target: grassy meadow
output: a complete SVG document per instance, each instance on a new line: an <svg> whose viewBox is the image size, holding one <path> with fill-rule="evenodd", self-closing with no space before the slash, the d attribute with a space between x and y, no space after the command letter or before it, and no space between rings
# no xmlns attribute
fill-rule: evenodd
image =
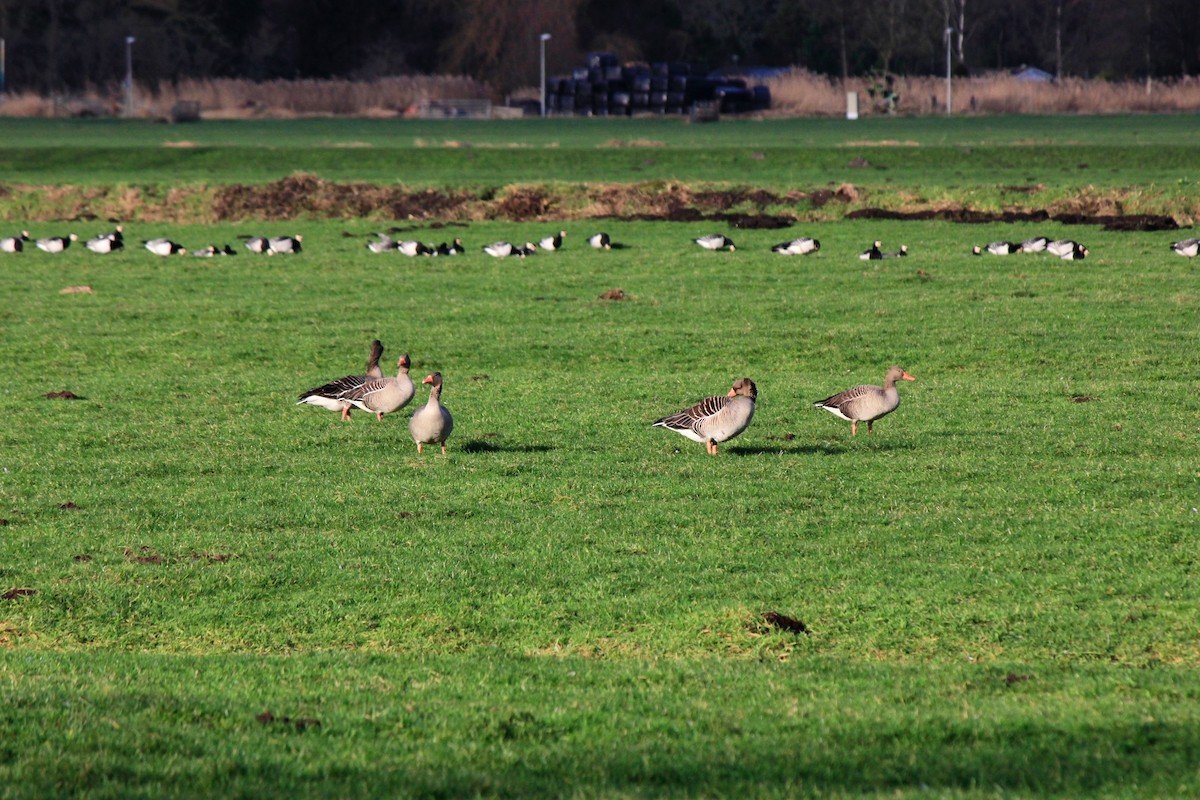
<svg viewBox="0 0 1200 800"><path fill-rule="evenodd" d="M1117 233L1091 226L814 221L787 230L728 230L722 224L589 220L568 222L566 249L522 260L492 260L478 248L496 239L540 239L559 222L398 222L413 239L464 239L466 255L431 260L369 253L363 246L379 222L360 219L126 224L129 250L99 257L77 245L60 255L0 253L0 797L517 796L1190 796L1200 792L1196 264L1167 250L1184 232ZM379 421L294 404L301 390L362 369L371 339L383 340L385 372L410 352L416 381L438 369L445 377L444 403L456 416L447 456L417 453L405 425L413 406ZM135 139L113 144L111 127L0 147L35 153L20 180L34 185L87 184L92 171L68 177L71 156L94 165L88 143L128 153L129 181L168 184L189 176L152 160L175 150ZM713 458L703 447L649 423L749 375L760 388L754 424ZM869 435L810 405L899 363L919 379L900 387L903 404ZM238 241L239 234L302 233L299 256L159 259L136 246L144 238L171 236L189 247ZM1153 169L1185 188L1190 175L1170 166L1176 120L1136 120L1159 146L1124 145L1121 133L1092 132L1094 147L1129 150L1115 185L1151 184L1137 159L1165 154ZM970 245L1042 234L1079 238L1092 255L1082 263L1047 256L971 257ZM725 125L674 129L726 165L739 148L764 146L731 134ZM330 179L359 178L320 167L330 155L315 139L295 143L292 164ZM609 152L581 125L581 179L551 171L546 180L605 179L594 172ZM813 257L778 257L768 247L804 232L822 241ZM848 155L817 120L811 132L815 160ZM713 230L734 237L736 253L702 251L688 240ZM875 238L912 255L873 263L855 257ZM964 125L946 147L969 150L989 134ZM803 621L808 633L783 631L763 619L769 610ZM112 227L104 220L53 223L84 237ZM594 252L585 236L606 229L623 248ZM444 127L446 139L499 135L496 128ZM927 136L926 120L889 128L886 138ZM366 138L358 126L325 122L328 137ZM779 140L808 129L745 126ZM995 148L1016 163L1040 147ZM462 166L429 181L465 185ZM721 169L702 180L760 181ZM1085 188L1064 178L1047 185L1067 195ZM657 127L619 134L656 139Z"/></svg>

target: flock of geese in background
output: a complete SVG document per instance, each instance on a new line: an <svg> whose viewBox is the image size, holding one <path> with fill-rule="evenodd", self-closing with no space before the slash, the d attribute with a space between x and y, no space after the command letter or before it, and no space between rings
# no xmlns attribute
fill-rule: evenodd
<svg viewBox="0 0 1200 800"><path fill-rule="evenodd" d="M1021 242L999 241L971 248L974 255L1003 255L1046 252L1065 260L1083 260L1089 253L1088 248L1071 239L1051 240L1047 237L1037 236ZM460 238L434 245L416 240L395 239L385 233L377 233L365 246L373 253L395 252L408 257L463 255L466 251ZM567 233L562 230L535 243L527 242L522 245L500 240L484 246L481 251L495 258L528 257L539 251L552 252L561 249ZM80 237L76 234L33 239L28 231L0 239L0 252L21 253L26 242L33 241L37 248L47 253L61 253ZM258 254L296 254L302 252L302 235L271 236L243 236L245 249ZM93 252L104 254L124 249L123 227L118 224L114 230L85 240L84 246ZM805 236L774 245L770 251L783 255L808 255L818 252L821 247L819 240ZM185 255L189 252L187 248L167 238L142 240L143 247L157 256ZM694 243L707 250L737 250L733 240L722 234L710 234L693 239ZM863 261L908 256L907 244L892 252L882 250L882 241L875 241L872 246L858 255ZM1191 258L1200 253L1200 239L1190 238L1171 243L1172 252ZM237 252L230 244L205 246L190 252L197 257L232 256ZM595 249L606 250L623 247L612 242L609 234L601 232L587 237L587 244Z"/></svg>
<svg viewBox="0 0 1200 800"><path fill-rule="evenodd" d="M396 377L385 376L378 363L384 346L375 339L364 375L350 375L301 393L298 403L312 405L340 413L343 420L348 420L353 407L375 414L380 419L403 408L413 400L417 390L408 374L411 362L407 353L399 358ZM727 394L710 396L685 409L655 421L652 426L666 428L705 445L708 453L716 455L719 444L740 435L750 424L756 407L757 387L749 377L736 380ZM916 379L899 366L888 368L883 385L859 385L812 404L850 422L852 435L856 435L858 423L866 421L870 433L875 421L897 409L900 403L896 381ZM439 444L444 455L454 425L451 413L440 401L444 381L440 372L430 373L422 382L431 386L427 403L412 413L408 428L420 454L425 444ZM1040 236L1020 242L1000 241L972 248L973 255L1002 255L1045 252L1068 261L1086 259L1089 249L1074 240L1053 240ZM365 245L372 253L397 253L407 256L457 256L466 252L461 239L434 245L412 240L398 240L379 232ZM523 245L500 241L483 246L483 253L496 258L525 258L539 251L552 252L562 248L566 230ZM268 237L256 236L242 237L249 252L267 255L301 253L301 235ZM119 224L113 231L88 238L83 245L94 253L110 253L124 248L123 228ZM811 237L800 237L774 245L770 250L781 255L809 255L820 251L820 241ZM188 254L188 249L168 238L142 240L142 246L154 255L165 256ZM39 250L59 254L80 238L75 233L32 240ZM736 244L726 235L712 234L692 239L695 244L707 250L736 250ZM858 256L865 261L908 256L908 247L902 244L897 251L885 252L879 240ZM31 238L28 230L0 240L0 252L20 253ZM1200 239L1192 238L1171 243L1172 252L1191 258L1200 254ZM210 245L191 252L193 256L206 257L236 255L233 246ZM587 237L587 245L598 250L621 248L603 231Z"/></svg>

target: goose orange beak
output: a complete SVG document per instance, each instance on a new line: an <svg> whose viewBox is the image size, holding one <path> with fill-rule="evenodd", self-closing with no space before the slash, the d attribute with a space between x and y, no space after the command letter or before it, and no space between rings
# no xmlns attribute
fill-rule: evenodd
<svg viewBox="0 0 1200 800"><path fill-rule="evenodd" d="M900 379L911 381L916 381L916 378L910 374L906 372L904 372Z"/></svg>

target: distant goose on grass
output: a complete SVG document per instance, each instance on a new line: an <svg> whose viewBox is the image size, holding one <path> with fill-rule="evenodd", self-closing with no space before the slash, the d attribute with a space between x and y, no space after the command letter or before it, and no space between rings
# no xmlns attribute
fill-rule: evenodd
<svg viewBox="0 0 1200 800"><path fill-rule="evenodd" d="M514 248L512 254L522 258L533 255L535 254L538 248L535 244L528 242L523 246Z"/></svg>
<svg viewBox="0 0 1200 800"><path fill-rule="evenodd" d="M1044 236L1037 236L1023 241L1019 247L1021 253L1033 253L1045 251L1049 242L1048 238Z"/></svg>
<svg viewBox="0 0 1200 800"><path fill-rule="evenodd" d="M249 236L245 242L245 247L252 252L260 254L267 254L270 250L269 240L265 237L257 236Z"/></svg>
<svg viewBox="0 0 1200 800"><path fill-rule="evenodd" d="M159 256L167 256L187 253L187 249L181 245L166 238L158 238L144 241L143 246L152 253Z"/></svg>
<svg viewBox="0 0 1200 800"><path fill-rule="evenodd" d="M881 241L875 241L872 247L867 250L860 253L859 258L862 260L878 260L883 258L883 253L880 248L881 246Z"/></svg>
<svg viewBox="0 0 1200 800"><path fill-rule="evenodd" d="M1055 240L1050 242L1046 246L1046 251L1054 255L1064 259L1070 259L1083 258L1087 253L1087 249L1078 243L1072 240Z"/></svg>
<svg viewBox="0 0 1200 800"><path fill-rule="evenodd" d="M1179 255L1191 258L1196 257L1200 250L1200 239L1195 238L1191 238L1172 243L1171 247L1172 251Z"/></svg>
<svg viewBox="0 0 1200 800"><path fill-rule="evenodd" d="M434 254L441 256L448 256L459 255L465 252L465 249L460 238L457 238L450 244L443 242L438 245Z"/></svg>
<svg viewBox="0 0 1200 800"><path fill-rule="evenodd" d="M562 248L563 238L567 235L566 231L559 231L556 235L544 237L538 242L538 246L542 249L548 251L555 251Z"/></svg>
<svg viewBox="0 0 1200 800"><path fill-rule="evenodd" d="M720 250L727 247L731 251L736 250L736 246L732 240L721 234L710 234L693 239L694 242L701 247L708 250Z"/></svg>
<svg viewBox="0 0 1200 800"><path fill-rule="evenodd" d="M590 246L595 249L611 249L611 239L608 233L600 232L589 237L587 241Z"/></svg>
<svg viewBox="0 0 1200 800"><path fill-rule="evenodd" d="M398 242L396 248L400 254L410 257L423 256L431 255L434 252L432 248L419 241L413 240L406 240Z"/></svg>
<svg viewBox="0 0 1200 800"><path fill-rule="evenodd" d="M384 415L400 409L412 399L415 389L408 374L411 363L409 356L405 353L398 361L398 375L394 378L368 375L351 375L309 390L300 395L297 404L308 404L340 412L343 420L349 420L351 406L374 413L381 422ZM372 361L368 361L368 372L380 372L371 368L372 363L382 354L382 345L372 344Z"/></svg>
<svg viewBox="0 0 1200 800"><path fill-rule="evenodd" d="M883 258L902 257L908 257L908 249L907 245L901 245L898 251L892 252L886 252L882 253Z"/></svg>
<svg viewBox="0 0 1200 800"><path fill-rule="evenodd" d="M302 236L298 234L294 236L284 236L272 237L268 239L268 254L297 254L302 252Z"/></svg>
<svg viewBox="0 0 1200 800"><path fill-rule="evenodd" d="M192 254L195 257L207 257L236 255L236 251L227 243L222 247L214 244L193 251Z"/></svg>
<svg viewBox="0 0 1200 800"><path fill-rule="evenodd" d="M805 255L817 252L820 248L820 244L819 240L809 237L800 237L787 242L783 242L776 245L771 248L773 252L786 255Z"/></svg>
<svg viewBox="0 0 1200 800"><path fill-rule="evenodd" d="M375 233L376 239L368 242L366 246L371 252L380 253L391 251L397 248L398 243L386 234L382 233Z"/></svg>
<svg viewBox="0 0 1200 800"><path fill-rule="evenodd" d="M497 258L503 258L512 255L514 250L514 245L506 241L499 241L482 247L484 253Z"/></svg>
<svg viewBox="0 0 1200 800"><path fill-rule="evenodd" d="M114 238L110 235L104 234L85 241L85 247L91 251L100 254L107 254L117 250L123 249L123 239Z"/></svg>
<svg viewBox="0 0 1200 800"><path fill-rule="evenodd" d="M79 239L76 234L72 233L65 237L56 236L41 238L37 239L35 243L38 248L48 253L60 253L67 249L73 241Z"/></svg>
<svg viewBox="0 0 1200 800"><path fill-rule="evenodd" d="M817 402L812 405L828 411L841 418L852 422L852 435L856 435L858 422L866 421L868 425L868 433L872 431L873 422L897 409L901 401L896 386L896 380L905 380L916 381L914 377L898 366L893 366L886 372L884 386L866 385L856 386Z"/></svg>
<svg viewBox="0 0 1200 800"><path fill-rule="evenodd" d="M446 442L453 430L453 417L447 408L440 403L440 398L443 387L443 379L440 372L433 372L423 380L423 384L430 384L430 394L427 403L415 411L409 421L410 433L416 444L419 454L423 452L423 444L440 444L443 455L446 455Z"/></svg>
<svg viewBox="0 0 1200 800"><path fill-rule="evenodd" d="M18 253L23 252L24 246L24 242L29 241L30 235L28 231L22 231L20 234L0 239L0 251L10 253Z"/></svg>
<svg viewBox="0 0 1200 800"><path fill-rule="evenodd" d="M754 415L757 392L754 382L747 377L734 382L728 394L707 397L687 409L660 419L652 424L657 427L663 427L676 432L691 440L705 444L708 454L717 455L719 443L736 437L748 427Z"/></svg>
<svg viewBox="0 0 1200 800"><path fill-rule="evenodd" d="M992 255L1006 255L1014 253L1021 252L1022 245L1007 241L999 241L990 243L983 247L975 246L972 249L972 253L977 256L981 255L985 252Z"/></svg>

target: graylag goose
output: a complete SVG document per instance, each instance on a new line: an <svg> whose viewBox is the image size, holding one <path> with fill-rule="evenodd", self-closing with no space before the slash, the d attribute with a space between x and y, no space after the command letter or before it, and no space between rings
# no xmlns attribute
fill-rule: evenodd
<svg viewBox="0 0 1200 800"><path fill-rule="evenodd" d="M858 422L866 421L868 425L868 433L872 432L873 422L895 410L901 404L896 385L897 380L915 381L917 379L898 366L891 366L886 374L884 386L862 385L851 388L813 404L814 406L828 411L841 418L852 422L852 435L856 435Z"/></svg>
<svg viewBox="0 0 1200 800"><path fill-rule="evenodd" d="M426 377L422 382L431 385L429 398L426 404L415 411L409 421L409 429L419 453L423 453L423 444L440 444L443 455L446 455L446 442L453 430L453 416L440 402L440 397L443 386L443 380L440 372L434 372Z"/></svg>
<svg viewBox="0 0 1200 800"><path fill-rule="evenodd" d="M736 381L726 395L718 395L705 398L689 408L655 421L652 426L663 427L676 432L694 441L704 443L709 454L717 455L719 443L736 437L748 427L754 415L757 392L756 386L750 378L743 378Z"/></svg>
<svg viewBox="0 0 1200 800"><path fill-rule="evenodd" d="M712 250L720 250L727 247L731 251L735 251L736 247L733 241L727 237L721 234L711 234L692 239L696 244L705 249Z"/></svg>
<svg viewBox="0 0 1200 800"><path fill-rule="evenodd" d="M416 392L408 373L411 362L407 353L398 360L398 375L394 378L384 377L378 365L378 360L384 349L377 339L373 344L366 375L351 375L309 390L300 395L297 404L308 404L340 412L343 420L349 420L351 407L357 407L375 414L381 421L384 414L398 410L408 403Z"/></svg>

